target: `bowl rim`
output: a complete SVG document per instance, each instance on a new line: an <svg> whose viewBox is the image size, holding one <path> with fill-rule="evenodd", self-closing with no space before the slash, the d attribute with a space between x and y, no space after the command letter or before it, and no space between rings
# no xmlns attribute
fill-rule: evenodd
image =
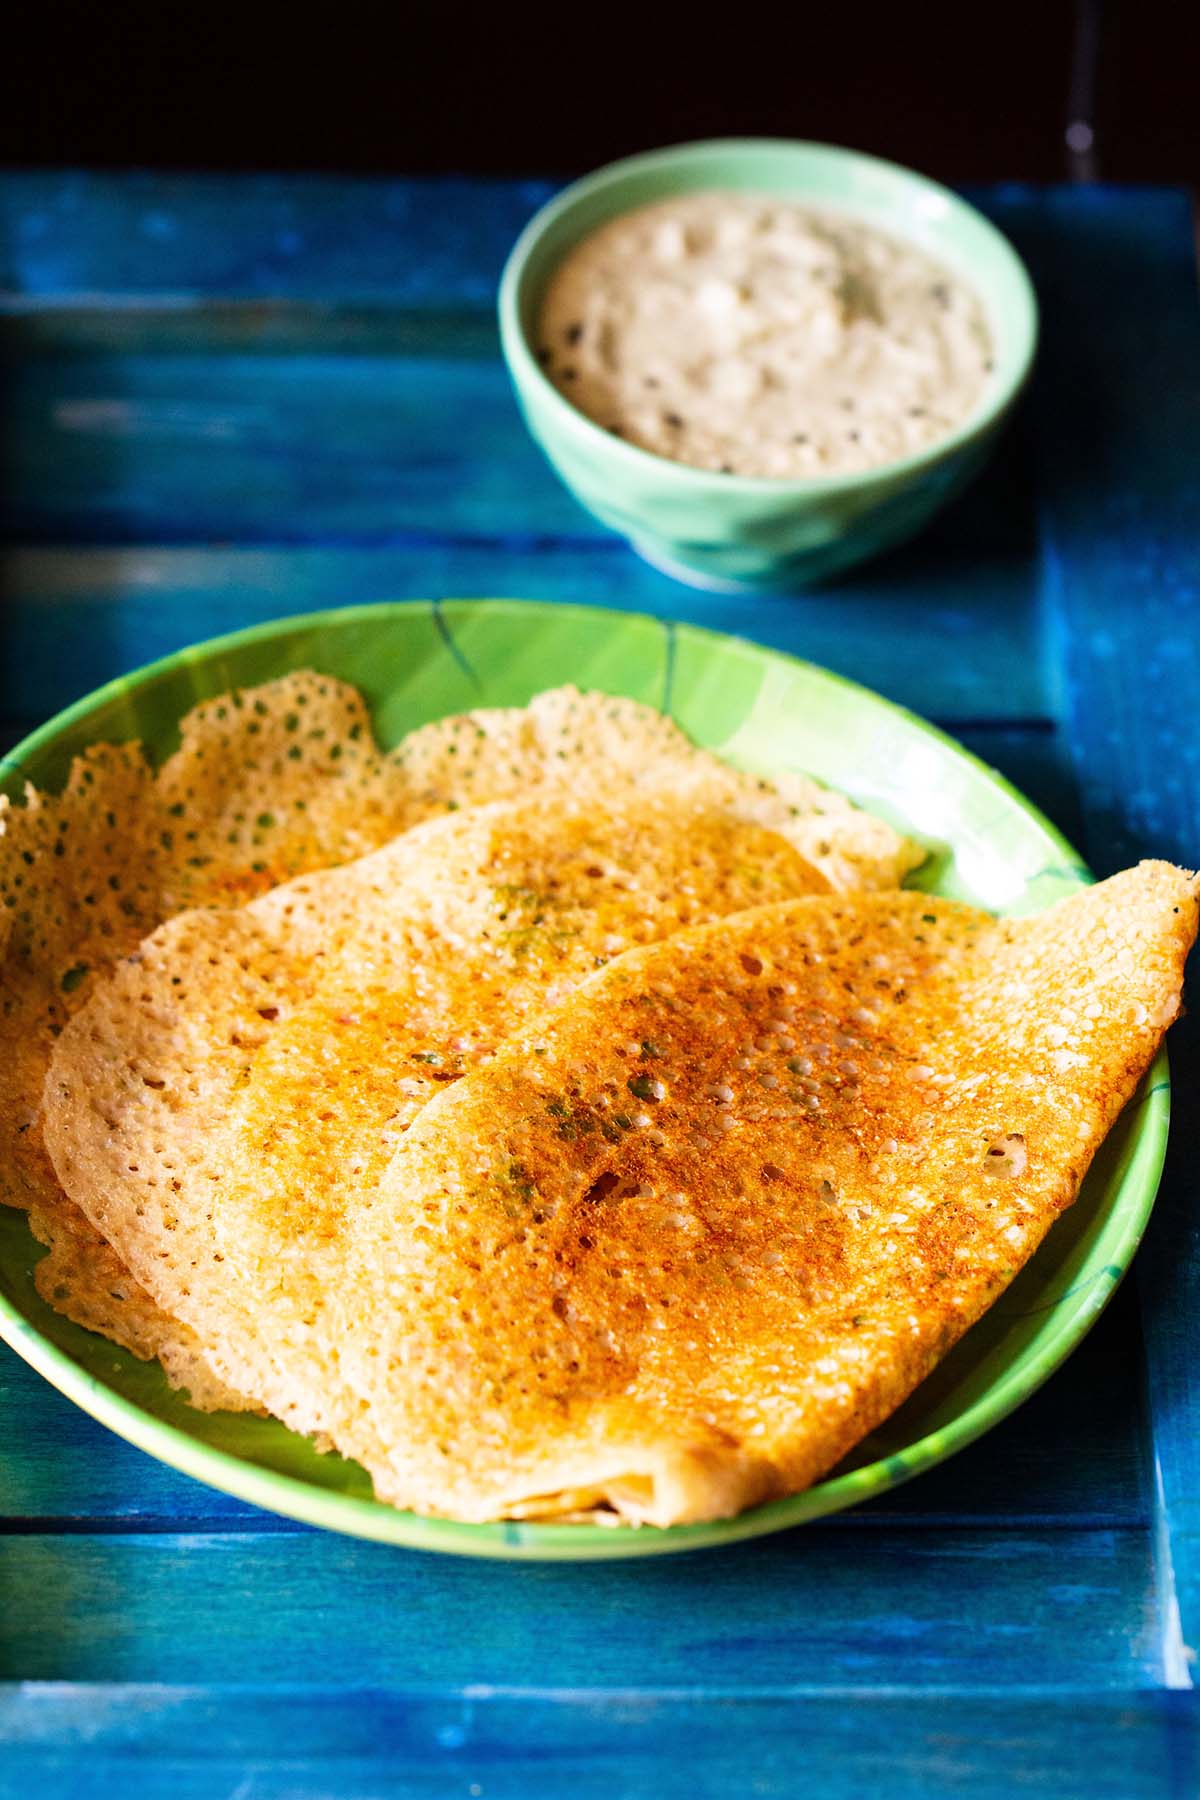
<svg viewBox="0 0 1200 1800"><path fill-rule="evenodd" d="M1039 307L1028 268L1005 234L981 212L947 186L904 165L844 146L798 138L740 136L695 140L656 148L610 162L574 181L543 204L522 229L505 262L497 292L501 348L518 395L530 389L549 408L553 422L586 449L612 458L631 475L651 473L668 485L703 489L714 496L734 494L748 497L813 498L894 485L896 480L921 474L989 433L1014 403L1030 375L1039 339ZM645 173L664 171L720 153L742 156L767 152L803 152L833 164L866 165L921 192L990 237L1011 282L1018 304L1017 341L1006 371L997 367L995 385L961 424L920 451L862 470L803 477L748 476L698 468L645 449L615 436L571 403L548 378L534 354L521 319L520 296L531 259L549 229L597 195L608 192ZM909 234L898 229L893 235L911 243Z"/></svg>

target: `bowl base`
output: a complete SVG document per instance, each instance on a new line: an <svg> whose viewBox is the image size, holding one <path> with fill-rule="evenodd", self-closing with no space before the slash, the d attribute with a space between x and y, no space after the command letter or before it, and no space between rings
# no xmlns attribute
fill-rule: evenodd
<svg viewBox="0 0 1200 1800"><path fill-rule="evenodd" d="M660 572L677 581L706 592L748 594L762 592L770 583L726 577L708 573L692 567L651 546L645 540L629 539L632 548L641 559Z"/></svg>

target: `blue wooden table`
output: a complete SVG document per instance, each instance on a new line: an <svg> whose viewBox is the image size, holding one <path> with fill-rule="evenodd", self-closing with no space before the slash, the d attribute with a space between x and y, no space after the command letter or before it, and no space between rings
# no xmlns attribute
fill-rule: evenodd
<svg viewBox="0 0 1200 1800"><path fill-rule="evenodd" d="M525 438L498 357L491 303L504 252L546 190L537 184L44 176L0 181L4 577L0 723L6 741L103 680L193 639L319 605L408 596L476 594L571 598L736 629L844 672L933 718L1013 777L1105 872L1147 853L1200 860L1200 331L1189 203L1172 192L995 188L975 197L1016 241L1034 271L1045 315L1044 349L1031 400L988 475L920 543L801 599L700 597L648 569L574 506ZM724 1553L583 1568L462 1563L329 1536L256 1512L160 1467L72 1409L10 1353L0 1352L0 1794L18 1796L537 1796L746 1795L1195 1796L1200 1786L1193 1646L1200 1646L1200 1085L1196 1023L1175 1033L1176 1115L1169 1173L1135 1274L1071 1362L1015 1417L957 1460L861 1511Z"/></svg>

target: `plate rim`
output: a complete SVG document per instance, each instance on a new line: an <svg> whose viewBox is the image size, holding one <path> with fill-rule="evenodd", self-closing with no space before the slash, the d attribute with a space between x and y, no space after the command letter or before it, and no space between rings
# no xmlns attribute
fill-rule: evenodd
<svg viewBox="0 0 1200 1800"><path fill-rule="evenodd" d="M1139 1109L1123 1181L1138 1164L1139 1194L1126 1208L1110 1211L1101 1232L1114 1232L1108 1263L1084 1289L1069 1290L1054 1303L1056 1325L1022 1372L1007 1368L950 1424L926 1432L903 1449L728 1519L662 1528L506 1521L479 1524L412 1513L268 1468L196 1438L117 1391L44 1335L6 1292L0 1290L0 1339L74 1404L146 1454L219 1491L302 1523L400 1547L499 1560L585 1561L680 1553L753 1539L817 1519L890 1490L965 1448L1006 1417L1047 1381L1092 1327L1126 1273L1154 1207L1166 1151L1170 1112L1169 1061L1163 1047L1128 1106ZM27 777L24 765L89 715L148 686L179 667L314 629L459 607L556 616L576 613L621 623L646 624L784 663L894 715L988 781L1036 825L1083 882L1092 874L1068 838L1013 783L935 724L849 677L739 634L625 609L517 597L451 596L372 602L288 615L189 644L102 684L58 712L0 757L0 769ZM948 1446L939 1440L952 1429L955 1441Z"/></svg>

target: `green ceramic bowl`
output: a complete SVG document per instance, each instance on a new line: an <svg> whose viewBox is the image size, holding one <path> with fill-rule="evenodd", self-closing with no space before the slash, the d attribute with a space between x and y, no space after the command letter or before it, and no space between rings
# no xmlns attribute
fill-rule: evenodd
<svg viewBox="0 0 1200 1800"><path fill-rule="evenodd" d="M717 140L664 149L615 163L576 183L543 208L523 231L504 269L499 296L500 340L528 427L567 486L592 513L621 534L650 562L683 580L704 587L790 589L815 581L909 537L980 468L1029 371L1037 338L1037 304L1024 267L1005 238L979 214L943 187L896 165L834 146L781 140ZM687 467L621 441L573 407L544 375L530 346L542 295L552 270L581 238L622 211L671 196L712 187L774 193L845 212L915 243L970 284L983 301L995 345L995 367L982 405L957 430L915 455L870 471L800 480L737 477Z"/></svg>
<svg viewBox="0 0 1200 1800"><path fill-rule="evenodd" d="M191 649L99 690L32 734L3 763L3 785L19 801L24 781L61 786L73 756L93 742L139 738L158 756L175 747L178 720L197 700L307 666L347 679L363 689L386 744L428 719L471 707L523 703L540 688L569 681L650 702L670 712L694 739L751 770L809 769L927 843L932 851L918 885L1000 911L1036 911L1089 879L1071 848L1009 785L941 734L869 692L813 667L733 638L612 611L504 600L356 607L262 626ZM21 1215L0 1206L0 1333L17 1352L88 1412L154 1456L233 1495L311 1523L391 1543L487 1557L587 1560L688 1550L775 1532L874 1496L949 1456L1006 1415L1044 1381L1095 1321L1129 1262L1150 1210L1162 1162L1168 1118L1166 1063L1161 1057L1098 1157L1077 1202L1054 1227L1029 1267L912 1398L835 1473L805 1493L712 1525L630 1529L564 1524L467 1525L399 1512L374 1501L365 1473L264 1418L195 1412L170 1390L158 1366L142 1364L52 1312L37 1295L31 1272L41 1252Z"/></svg>

